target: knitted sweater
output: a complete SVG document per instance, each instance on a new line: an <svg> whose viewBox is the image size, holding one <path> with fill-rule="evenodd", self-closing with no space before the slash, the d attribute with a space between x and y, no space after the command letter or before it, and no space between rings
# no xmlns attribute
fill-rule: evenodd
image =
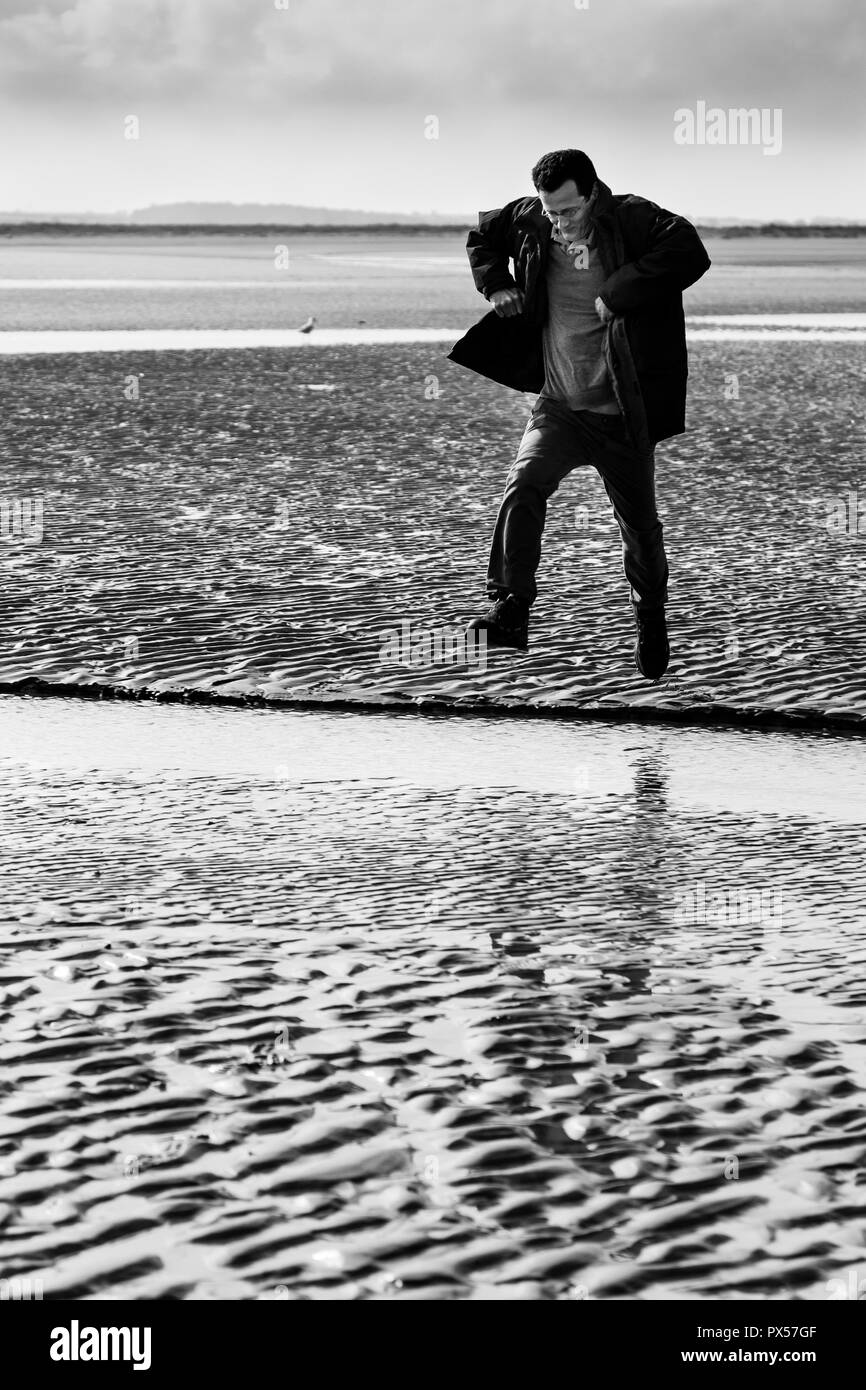
<svg viewBox="0 0 866 1390"><path fill-rule="evenodd" d="M588 410L603 413L619 413L604 355L605 328L595 309L595 301L606 278L593 236L565 244L553 236L546 273L548 312L542 335L545 379L541 395L552 397L574 410Z"/></svg>

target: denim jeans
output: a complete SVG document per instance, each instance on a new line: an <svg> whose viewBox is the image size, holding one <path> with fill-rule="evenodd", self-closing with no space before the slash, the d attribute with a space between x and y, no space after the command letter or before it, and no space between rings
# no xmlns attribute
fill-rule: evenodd
<svg viewBox="0 0 866 1390"><path fill-rule="evenodd" d="M667 601L668 566L663 543L663 530L656 508L653 450L642 454L629 442L622 415L573 410L548 397L539 396L532 411L514 463L509 472L493 536L487 586L491 598L508 591L534 601L537 594L535 575L539 564L547 501L562 481L576 466L592 464L597 469L613 508L622 538L623 570L634 604L654 608Z"/></svg>

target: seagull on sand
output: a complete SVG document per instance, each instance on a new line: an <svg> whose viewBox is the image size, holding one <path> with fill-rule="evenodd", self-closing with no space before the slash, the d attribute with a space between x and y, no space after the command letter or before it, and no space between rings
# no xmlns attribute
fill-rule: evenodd
<svg viewBox="0 0 866 1390"><path fill-rule="evenodd" d="M306 334L312 332L317 322L316 316L310 316L297 330L298 332Z"/></svg>

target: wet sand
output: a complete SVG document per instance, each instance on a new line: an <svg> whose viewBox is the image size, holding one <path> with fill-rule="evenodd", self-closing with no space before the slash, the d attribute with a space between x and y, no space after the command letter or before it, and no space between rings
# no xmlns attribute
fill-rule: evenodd
<svg viewBox="0 0 866 1390"><path fill-rule="evenodd" d="M478 317L486 305L469 276L464 234L446 233L392 236L357 233L299 235L287 227L285 234L195 238L188 236L16 236L0 241L0 311L4 330L75 329L291 328L316 313L321 329L354 326L449 326ZM866 238L723 238L705 237L713 269L685 294L687 312L697 314L866 311Z"/></svg>
<svg viewBox="0 0 866 1390"><path fill-rule="evenodd" d="M529 655L488 652L485 664L449 659L416 664L400 634L461 628L483 602L487 550L502 484L524 426L530 401L448 363L444 343L329 347L7 358L0 432L9 495L43 499L43 538L6 537L5 637L0 656L0 683L35 678L59 684L281 699L411 701L702 711L725 708L862 722L866 709L865 592L857 489L862 470L861 348L847 343L768 341L693 344L689 433L658 446L657 485L670 563L671 667L658 686L637 676L618 532L595 470L578 468L551 502ZM123 394L134 378L139 400ZM733 376L739 398L725 399Z"/></svg>
<svg viewBox="0 0 866 1390"><path fill-rule="evenodd" d="M0 686L274 703L284 708L236 709L0 696L4 941L0 983L4 1093L0 1107L0 1271L43 1281L46 1299L823 1299L855 1296L862 1273L865 1042L863 741L828 731L835 719L860 732L866 710L863 567L856 518L863 451L861 354L850 319L820 330L811 316L866 310L864 247L727 247L686 307L694 321L689 434L658 448L659 497L671 562L672 669L657 687L636 676L617 532L596 474L579 469L552 502L530 654L489 653L485 666L384 660L395 632L462 624L478 608L495 505L530 403L446 363L443 342L312 341L297 349L141 351L130 337L119 351L4 358L1 499L40 499L40 537L6 532ZM309 243L280 291L262 247L0 247L0 302L9 331L280 330L316 312L326 333L447 328L482 312L461 260L438 241L382 254L382 243ZM562 712L594 718L761 721L760 730L566 722ZM405 715L336 713L329 702L398 706ZM786 719L826 730L781 734L766 725ZM466 718L426 716L429 703Z"/></svg>
<svg viewBox="0 0 866 1390"><path fill-rule="evenodd" d="M43 1278L45 1298L827 1299L861 1261L866 1019L861 745L829 735L489 724L271 711L179 709L0 699L6 955L0 987L5 1085L0 1163L0 1259L5 1277Z"/></svg>

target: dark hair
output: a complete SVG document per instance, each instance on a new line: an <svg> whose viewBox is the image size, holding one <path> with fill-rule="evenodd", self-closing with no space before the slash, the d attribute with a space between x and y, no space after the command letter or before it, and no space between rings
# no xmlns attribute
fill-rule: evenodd
<svg viewBox="0 0 866 1390"><path fill-rule="evenodd" d="M532 169L531 177L536 190L542 189L546 192L553 192L569 179L573 179L581 196L589 197L597 177L593 163L584 152L574 149L567 149L550 152L541 157Z"/></svg>

